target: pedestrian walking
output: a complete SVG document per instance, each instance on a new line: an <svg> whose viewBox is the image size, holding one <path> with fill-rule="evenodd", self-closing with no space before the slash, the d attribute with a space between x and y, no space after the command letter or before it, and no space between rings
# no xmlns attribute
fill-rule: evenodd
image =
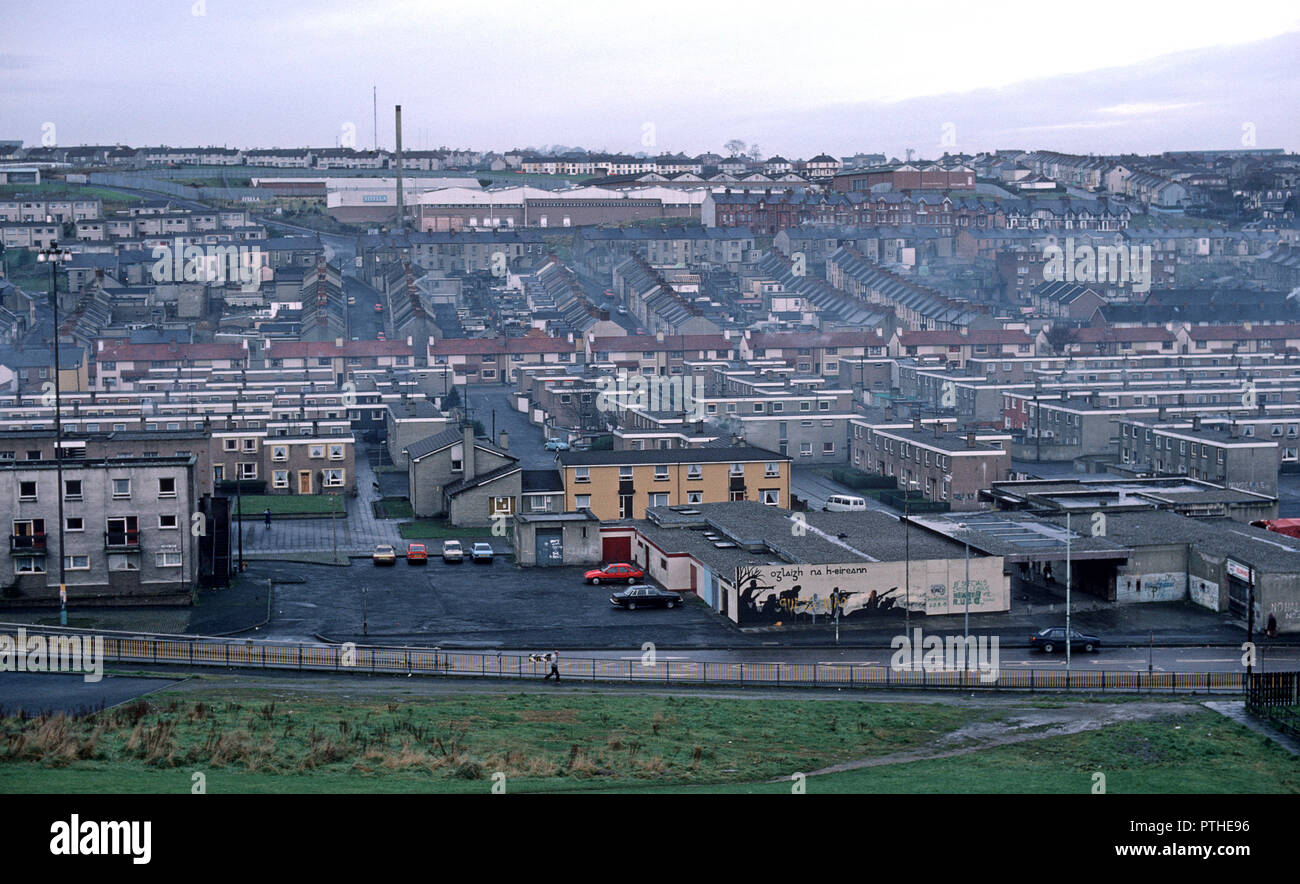
<svg viewBox="0 0 1300 884"><path fill-rule="evenodd" d="M268 529L271 525L271 512L268 506L264 512L264 517L265 525Z"/></svg>
<svg viewBox="0 0 1300 884"><path fill-rule="evenodd" d="M558 651L553 651L550 656L551 663L550 670L543 680L549 680L553 675L558 684L560 680L560 674L558 670Z"/></svg>

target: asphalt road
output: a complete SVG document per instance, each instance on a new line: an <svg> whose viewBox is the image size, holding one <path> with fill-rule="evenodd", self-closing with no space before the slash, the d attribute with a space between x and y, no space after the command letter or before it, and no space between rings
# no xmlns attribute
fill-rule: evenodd
<svg viewBox="0 0 1300 884"><path fill-rule="evenodd" d="M554 469L556 453L545 451L542 429L529 423L527 416L513 408L510 395L510 388L502 385L474 385L461 390L468 398L467 404L473 410L472 417L481 422L486 432L491 434L494 442L499 438L499 431L504 430L508 433L509 453L519 458L523 469ZM496 433L493 432L494 420Z"/></svg>
<svg viewBox="0 0 1300 884"><path fill-rule="evenodd" d="M82 676L69 674L0 672L0 713L13 714L20 710L27 714L62 712L69 714L78 714L112 706L176 683L170 679L127 677L106 675L99 682L86 682Z"/></svg>

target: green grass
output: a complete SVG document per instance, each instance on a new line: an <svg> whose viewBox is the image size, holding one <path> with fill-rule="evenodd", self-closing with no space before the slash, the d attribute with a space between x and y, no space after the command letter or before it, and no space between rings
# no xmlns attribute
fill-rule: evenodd
<svg viewBox="0 0 1300 884"><path fill-rule="evenodd" d="M1107 794L1196 794L1300 793L1300 766L1282 747L1209 710L1160 720L1122 723L1100 730L982 750L962 756L859 769L806 779L808 794L867 793L1032 793L1089 794L1096 772L1104 775ZM741 787L708 787L706 791L789 793L793 785L786 783L754 783Z"/></svg>
<svg viewBox="0 0 1300 884"><path fill-rule="evenodd" d="M382 507L384 518L394 519L399 518L410 519L414 517L413 509L408 498L383 498L379 502Z"/></svg>
<svg viewBox="0 0 1300 884"><path fill-rule="evenodd" d="M268 507L273 515L328 515L333 512L340 518L346 517L346 502L340 499L336 501L332 499L333 495L322 494L318 495L242 495L242 508L237 503L236 512L242 511L245 519L262 516Z"/></svg>
<svg viewBox="0 0 1300 884"><path fill-rule="evenodd" d="M458 528L447 525L445 522L436 520L415 520L402 523L398 526L399 532L404 539L412 540L427 539L446 539L479 538L483 537L490 533L490 528Z"/></svg>
<svg viewBox="0 0 1300 884"><path fill-rule="evenodd" d="M583 693L413 696L413 691L395 691L391 697L344 700L285 690L215 688L202 693L171 689L88 718L0 718L0 792L182 792L190 789L192 772L203 771L210 792L487 792L500 771L510 792L576 790L754 792L789 793L789 776L846 761L961 747L939 739L967 725L1016 718L1017 709L952 705ZM1300 793L1300 766L1279 746L1212 711L1177 709L1150 719L1116 724L1100 730L981 749L960 756L888 764L807 778L807 793L1088 793L1100 772L1110 793Z"/></svg>
<svg viewBox="0 0 1300 884"><path fill-rule="evenodd" d="M755 702L744 700L597 694L454 696L357 703L252 689L198 695L166 691L89 718L0 719L0 790L7 794L28 791L162 792L188 790L191 771L204 770L210 791L488 791L493 772L504 772L514 791L526 791L763 779L833 761L917 748L968 720L972 712L936 704L901 705L849 704L808 701Z"/></svg>

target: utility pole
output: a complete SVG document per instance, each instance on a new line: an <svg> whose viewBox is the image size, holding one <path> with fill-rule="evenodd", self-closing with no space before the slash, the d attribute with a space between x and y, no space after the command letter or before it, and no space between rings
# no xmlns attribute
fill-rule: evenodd
<svg viewBox="0 0 1300 884"><path fill-rule="evenodd" d="M1067 685L1071 662L1071 655L1072 637L1070 619L1071 567L1071 549L1070 514L1067 509L1066 518L1066 608L1065 641L1067 672Z"/></svg>
<svg viewBox="0 0 1300 884"><path fill-rule="evenodd" d="M331 494L331 514L333 550L332 555L333 560L337 562L337 520L335 516L338 494Z"/></svg>
<svg viewBox="0 0 1300 884"><path fill-rule="evenodd" d="M60 348L59 308L57 289L57 266L59 262L68 260L71 256L69 252L59 248L56 241L51 241L48 248L40 251L37 256L37 261L49 263L51 271L51 289L54 331L54 394L55 454L57 487L58 543L60 590L60 626L67 626L66 585L66 559L64 541L65 520L64 515L64 501L65 491L62 464ZM54 218L47 216L46 223L53 223Z"/></svg>
<svg viewBox="0 0 1300 884"><path fill-rule="evenodd" d="M911 634L910 627L910 496L911 480L905 478L904 486L905 496L905 517L904 521L905 529L905 634L910 638Z"/></svg>

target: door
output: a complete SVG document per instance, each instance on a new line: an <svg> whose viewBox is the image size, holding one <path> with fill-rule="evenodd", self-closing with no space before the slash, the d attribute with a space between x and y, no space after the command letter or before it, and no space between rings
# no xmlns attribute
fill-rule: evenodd
<svg viewBox="0 0 1300 884"><path fill-rule="evenodd" d="M607 537L602 539L602 560L606 562L624 562L631 559L631 536L626 537Z"/></svg>
<svg viewBox="0 0 1300 884"><path fill-rule="evenodd" d="M309 470L300 470L298 473L298 494L312 494L312 472Z"/></svg>
<svg viewBox="0 0 1300 884"><path fill-rule="evenodd" d="M538 566L546 566L559 565L563 563L563 542L561 529L540 529L536 532L535 543L536 562Z"/></svg>
<svg viewBox="0 0 1300 884"><path fill-rule="evenodd" d="M697 570L696 566L692 564L690 567L690 581L689 585L692 593L697 593Z"/></svg>

